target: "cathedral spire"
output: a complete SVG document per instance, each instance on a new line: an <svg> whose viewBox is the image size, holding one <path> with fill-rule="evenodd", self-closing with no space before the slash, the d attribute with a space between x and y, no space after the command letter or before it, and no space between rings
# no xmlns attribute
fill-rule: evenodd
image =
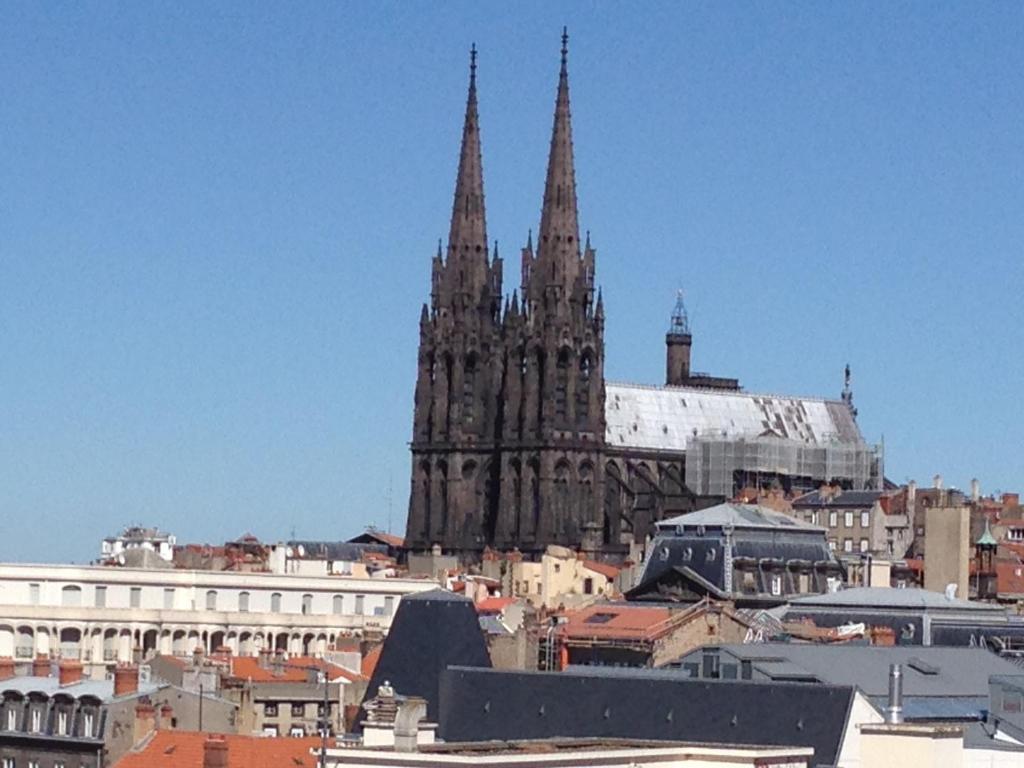
<svg viewBox="0 0 1024 768"><path fill-rule="evenodd" d="M477 51L474 43L470 52L470 77L459 165L456 183L448 247L449 257L457 253L482 254L486 261L487 247L481 150L476 87Z"/></svg>
<svg viewBox="0 0 1024 768"><path fill-rule="evenodd" d="M568 47L568 31L563 27L560 71L541 219L538 254L568 254L578 258L579 250L579 234L573 153L567 65Z"/></svg>

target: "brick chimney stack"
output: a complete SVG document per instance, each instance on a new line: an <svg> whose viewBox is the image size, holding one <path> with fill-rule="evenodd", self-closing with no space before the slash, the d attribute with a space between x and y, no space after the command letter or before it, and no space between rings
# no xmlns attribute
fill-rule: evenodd
<svg viewBox="0 0 1024 768"><path fill-rule="evenodd" d="M61 660L58 668L59 680L60 686L68 686L80 682L83 676L83 666L80 662L72 660Z"/></svg>
<svg viewBox="0 0 1024 768"><path fill-rule="evenodd" d="M172 722L174 714L173 707L168 703L164 703L159 710L159 717L157 727L163 729L170 729L173 727Z"/></svg>
<svg viewBox="0 0 1024 768"><path fill-rule="evenodd" d="M139 743L156 729L157 725L156 716L156 710L147 697L142 697L135 706L135 718L133 732L133 743Z"/></svg>
<svg viewBox="0 0 1024 768"><path fill-rule="evenodd" d="M227 768L228 764L228 744L223 735L211 735L206 738L204 743L202 768Z"/></svg>
<svg viewBox="0 0 1024 768"><path fill-rule="evenodd" d="M33 659L32 666L32 676L37 677L49 677L51 673L51 663L49 657L43 654L40 654Z"/></svg>
<svg viewBox="0 0 1024 768"><path fill-rule="evenodd" d="M114 672L114 688L113 692L115 697L136 693L138 690L138 669L135 665L118 665Z"/></svg>
<svg viewBox="0 0 1024 768"><path fill-rule="evenodd" d="M5 680L14 677L15 673L15 662L13 658L7 657L0 657L0 680Z"/></svg>

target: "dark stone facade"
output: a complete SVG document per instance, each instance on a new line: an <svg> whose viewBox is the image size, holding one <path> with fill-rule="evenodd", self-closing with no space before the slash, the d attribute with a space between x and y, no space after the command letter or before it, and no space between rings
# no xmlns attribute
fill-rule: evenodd
<svg viewBox="0 0 1024 768"><path fill-rule="evenodd" d="M440 245L433 261L431 300L421 313L412 454L412 475L406 547L423 551L435 544L464 557L476 556L486 547L520 550L530 556L555 543L596 552L624 554L632 540L643 542L652 521L693 508L693 500L683 484L682 456L609 454L605 434L604 315L600 293L595 294L596 253L587 235L581 243L578 220L565 42L564 38L540 227L535 247L531 236L521 252L521 285L508 299L502 296L503 261L487 241L474 51L450 231L446 251Z"/></svg>

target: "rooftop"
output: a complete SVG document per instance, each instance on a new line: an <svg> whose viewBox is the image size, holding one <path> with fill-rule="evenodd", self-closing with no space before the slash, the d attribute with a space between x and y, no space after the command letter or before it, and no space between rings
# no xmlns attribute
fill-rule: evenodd
<svg viewBox="0 0 1024 768"><path fill-rule="evenodd" d="M78 682L62 686L56 676L38 676L18 675L0 681L0 691L12 691L25 695L32 693L42 694L49 697L59 694L76 698L92 697L103 701L114 700L114 681L110 679L99 680L83 679ZM167 685L140 682L137 689L125 697L150 694Z"/></svg>
<svg viewBox="0 0 1024 768"><path fill-rule="evenodd" d="M790 604L794 608L819 607L851 607L921 609L930 610L971 611L979 613L1005 614L1005 609L999 606L946 597L944 594L917 588L898 589L882 587L858 587L839 590L832 594L811 595L793 599Z"/></svg>
<svg viewBox="0 0 1024 768"><path fill-rule="evenodd" d="M660 387L608 382L606 386L606 438L611 448L619 446L685 452L694 438L707 436L750 439L768 435L810 444L826 444L831 442L862 443L863 439L849 408L841 401L716 390L693 387Z"/></svg>
<svg viewBox="0 0 1024 768"><path fill-rule="evenodd" d="M824 532L824 528L808 524L783 513L761 505L728 502L705 509L662 520L657 525L659 531L669 533L680 527L693 528L698 526L713 527L731 526L736 529L800 530L818 532Z"/></svg>
<svg viewBox="0 0 1024 768"><path fill-rule="evenodd" d="M211 737L207 733L169 730L158 730L115 763L115 768L203 768L205 746L208 739L223 743L226 750L225 768L315 768L318 760L311 750L319 750L321 742L320 737L264 737L229 735Z"/></svg>

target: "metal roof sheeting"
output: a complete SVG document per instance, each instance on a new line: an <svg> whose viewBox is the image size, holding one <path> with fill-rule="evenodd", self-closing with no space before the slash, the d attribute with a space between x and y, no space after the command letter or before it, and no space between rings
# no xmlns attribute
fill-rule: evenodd
<svg viewBox="0 0 1024 768"><path fill-rule="evenodd" d="M685 451L693 437L706 436L748 438L770 435L815 445L835 442L862 443L863 438L850 410L840 401L758 394L687 387L659 387L608 382L606 386L606 439L610 445L654 450Z"/></svg>

